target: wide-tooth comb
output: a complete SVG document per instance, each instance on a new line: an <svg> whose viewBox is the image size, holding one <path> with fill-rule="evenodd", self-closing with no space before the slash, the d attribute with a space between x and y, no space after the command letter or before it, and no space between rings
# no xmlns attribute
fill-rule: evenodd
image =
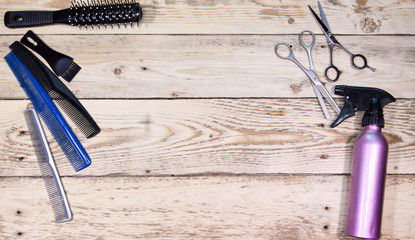
<svg viewBox="0 0 415 240"><path fill-rule="evenodd" d="M62 184L51 152L48 143L38 116L34 108L28 108L24 113L29 132L41 172L46 188L55 218L56 222L60 223L70 221L72 216L65 192Z"/></svg>
<svg viewBox="0 0 415 240"><path fill-rule="evenodd" d="M117 23L119 28L123 23L126 27L129 24L133 25L134 22L139 22L142 17L142 10L140 5L133 0L88 0L86 1L71 1L71 7L69 8L55 11L9 11L5 13L4 21L6 26L10 28L18 28L48 25L58 23L81 27L96 26L98 27L103 26L107 27L107 25L113 26Z"/></svg>
<svg viewBox="0 0 415 240"><path fill-rule="evenodd" d="M10 68L14 74L38 113L58 144L76 171L79 171L87 167L91 164L91 160L81 144L66 122L65 120L55 105L46 92L32 74L16 56L14 52L11 52L4 57Z"/></svg>
<svg viewBox="0 0 415 240"><path fill-rule="evenodd" d="M30 66L39 70L32 73L45 90L49 96L51 98L58 104L88 139L100 133L100 129L94 120L83 106L73 94L62 82L59 78L25 47L20 42L15 42L9 47L16 55L19 60L26 66Z"/></svg>
<svg viewBox="0 0 415 240"><path fill-rule="evenodd" d="M48 63L57 76L62 76L66 81L70 82L81 69L73 60L73 58L61 53L54 50L44 43L33 31L29 30L23 37L20 42L31 49L36 52L44 58Z"/></svg>

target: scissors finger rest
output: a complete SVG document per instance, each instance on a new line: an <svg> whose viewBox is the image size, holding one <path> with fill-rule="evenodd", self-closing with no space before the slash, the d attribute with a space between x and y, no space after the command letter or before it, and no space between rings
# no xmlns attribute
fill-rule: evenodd
<svg viewBox="0 0 415 240"><path fill-rule="evenodd" d="M366 68L368 68L372 70L373 71L377 70L376 69L367 65L367 59L361 54L352 54L351 57L351 63L352 67L360 70ZM361 59L362 63L360 64L356 62L356 59Z"/></svg>

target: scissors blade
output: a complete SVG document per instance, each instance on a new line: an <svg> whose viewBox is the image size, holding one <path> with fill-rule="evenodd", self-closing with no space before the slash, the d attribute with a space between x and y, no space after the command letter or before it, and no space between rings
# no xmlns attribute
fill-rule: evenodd
<svg viewBox="0 0 415 240"><path fill-rule="evenodd" d="M321 19L325 25L328 29L329 30L331 31L331 29L329 25L326 17L322 7L319 1L317 2L318 4L318 6L320 14Z"/></svg>
<svg viewBox="0 0 415 240"><path fill-rule="evenodd" d="M340 109L326 89L321 82L318 84L315 83L315 84L317 88L323 96L338 114L340 113Z"/></svg>
<svg viewBox="0 0 415 240"><path fill-rule="evenodd" d="M320 80L315 72L311 70L307 70L307 75L311 81L314 86L318 89L321 94L328 102L338 114L340 113L340 109L331 96Z"/></svg>
<svg viewBox="0 0 415 240"><path fill-rule="evenodd" d="M329 41L333 44L337 44L340 45L340 44L335 38L332 34L330 30L326 25L314 11L310 6L308 6L312 14L316 21L319 25L326 37L328 41Z"/></svg>
<svg viewBox="0 0 415 240"><path fill-rule="evenodd" d="M330 119L330 114L328 112L327 108L325 104L322 96L320 92L317 88L313 82L311 82L312 84L313 89L317 97L324 114L327 119Z"/></svg>

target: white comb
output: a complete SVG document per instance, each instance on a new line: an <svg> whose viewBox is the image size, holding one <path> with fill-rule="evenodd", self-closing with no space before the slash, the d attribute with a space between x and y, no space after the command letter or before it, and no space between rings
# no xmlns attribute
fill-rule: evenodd
<svg viewBox="0 0 415 240"><path fill-rule="evenodd" d="M38 116L34 108L30 108L24 111L24 114L35 152L50 201L55 217L56 222L60 223L69 221L72 219L72 215L69 206L58 172L45 135Z"/></svg>

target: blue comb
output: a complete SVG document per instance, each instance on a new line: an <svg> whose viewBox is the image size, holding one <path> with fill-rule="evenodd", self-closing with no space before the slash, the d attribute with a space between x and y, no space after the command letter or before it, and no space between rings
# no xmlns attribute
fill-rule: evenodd
<svg viewBox="0 0 415 240"><path fill-rule="evenodd" d="M87 167L92 163L88 155L71 129L68 125L59 111L51 99L43 88L38 82L30 71L19 60L13 52L8 53L4 58L6 61L30 100L41 118L68 159L76 171L79 171Z"/></svg>

